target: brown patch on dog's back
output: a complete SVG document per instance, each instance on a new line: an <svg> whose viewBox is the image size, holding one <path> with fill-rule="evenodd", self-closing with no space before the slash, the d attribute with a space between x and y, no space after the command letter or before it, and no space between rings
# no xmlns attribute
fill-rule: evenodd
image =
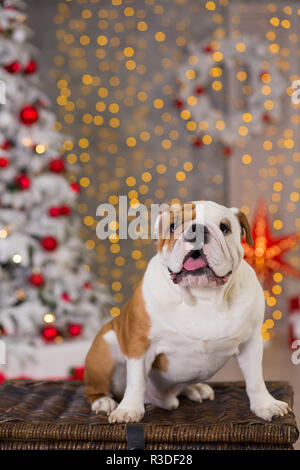
<svg viewBox="0 0 300 470"><path fill-rule="evenodd" d="M114 318L102 328L96 337L87 355L85 365L85 393L91 405L97 399L104 396L111 396L111 382L115 367L115 363L111 353L111 346L104 338L105 334L112 330L114 331L123 354L129 358L139 358L144 354L150 345L149 334L151 325L150 318L146 310L142 292L142 281L140 281L131 299L126 303L119 316Z"/></svg>
<svg viewBox="0 0 300 470"><path fill-rule="evenodd" d="M150 344L149 333L151 325L150 318L146 310L142 290L142 281L140 281L131 299L126 303L119 316L113 319L112 326L117 336L122 352L129 358L138 358L142 356L148 348Z"/></svg>
<svg viewBox="0 0 300 470"><path fill-rule="evenodd" d="M114 370L115 365L111 353L109 344L103 337L108 331L112 330L112 322L110 322L104 326L97 335L87 355L85 362L85 370L84 374L85 388L85 394L90 404L91 404L98 399L105 396L111 396L110 389L111 380Z"/></svg>
<svg viewBox="0 0 300 470"><path fill-rule="evenodd" d="M169 362L167 356L163 353L162 353L157 356L156 357L152 365L152 368L155 369L160 370L164 372L167 372L168 370L168 366Z"/></svg>

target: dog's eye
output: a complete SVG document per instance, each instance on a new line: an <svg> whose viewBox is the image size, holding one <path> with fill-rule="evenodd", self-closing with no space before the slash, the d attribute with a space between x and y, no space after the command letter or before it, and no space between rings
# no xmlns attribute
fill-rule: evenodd
<svg viewBox="0 0 300 470"><path fill-rule="evenodd" d="M170 224L170 225L169 229L170 233L174 233L174 232L176 228L176 227L175 223L174 223Z"/></svg>
<svg viewBox="0 0 300 470"><path fill-rule="evenodd" d="M231 229L230 229L229 225L223 222L221 222L219 228L220 226L220 229L224 235L229 234L227 233L231 233Z"/></svg>

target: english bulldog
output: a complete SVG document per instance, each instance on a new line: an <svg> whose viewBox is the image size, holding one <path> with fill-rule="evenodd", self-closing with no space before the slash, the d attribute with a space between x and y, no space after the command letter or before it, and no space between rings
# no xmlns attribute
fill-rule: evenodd
<svg viewBox="0 0 300 470"><path fill-rule="evenodd" d="M245 235L248 243L253 244L249 223L244 213L235 208L227 208L212 201L187 203L162 212L155 225L157 236L157 254L150 260L143 278L138 285L132 297L125 305L120 315L105 325L97 335L86 357L85 372L85 392L93 411L106 413L110 423L139 422L145 413L145 404L150 403L167 410L176 409L179 405L179 397L184 396L196 402L214 398L214 391L205 381L213 376L232 356L236 357L244 377L251 410L262 419L269 421L274 417L285 415L289 410L288 404L275 399L268 391L264 382L262 368L263 345L261 333L265 305L263 291L254 271L243 258L241 235Z"/></svg>

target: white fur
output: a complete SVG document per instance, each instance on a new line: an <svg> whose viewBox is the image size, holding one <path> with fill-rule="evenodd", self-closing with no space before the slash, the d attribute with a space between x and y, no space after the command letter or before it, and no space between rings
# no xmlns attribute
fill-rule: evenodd
<svg viewBox="0 0 300 470"><path fill-rule="evenodd" d="M288 413L288 405L273 398L267 390L263 379L262 368L263 345L260 331L264 313L264 298L263 291L252 268L242 258L242 248L240 242L240 228L233 211L213 203L206 203L208 208L205 214L211 225L217 225L222 217L231 218L233 233L223 242L218 241L219 233L214 227L214 239L213 250L222 250L222 256L213 255L218 261L219 271L224 275L229 268L233 268L233 273L225 284L219 287L182 286L173 284L168 273L166 254L154 256L149 263L144 278L142 288L146 309L151 319L150 346L144 356L138 359L129 359L123 356L114 333L106 334L106 340L112 345L112 354L117 363L115 376L113 380L113 393L124 395L120 404L109 416L109 422L122 422L139 421L144 413L144 402L151 403L166 409L175 409L179 404L177 396L182 394L197 402L207 398L213 399L213 391L206 385L201 383L214 375L232 356L236 356L245 379L251 410L260 417L268 421L273 417ZM158 354L165 354L169 360L167 373L150 367ZM176 264L174 254L181 251L174 248L172 261ZM127 376L125 392L125 366ZM207 246L208 255L212 248ZM182 253L178 256L182 259Z"/></svg>
<svg viewBox="0 0 300 470"><path fill-rule="evenodd" d="M144 398L146 385L145 362L144 356L140 359L127 359L127 381L125 393L123 398L117 409L110 414L109 418L109 422L113 423L116 422L133 422L138 421L143 417L145 409L144 408Z"/></svg>
<svg viewBox="0 0 300 470"><path fill-rule="evenodd" d="M92 411L93 411L97 414L101 412L110 415L111 413L117 406L118 405L116 401L110 397L103 397L94 401L92 405Z"/></svg>

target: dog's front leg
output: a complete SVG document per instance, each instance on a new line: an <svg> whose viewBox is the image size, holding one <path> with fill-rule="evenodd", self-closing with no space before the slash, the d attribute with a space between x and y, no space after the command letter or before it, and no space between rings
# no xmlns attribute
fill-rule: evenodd
<svg viewBox="0 0 300 470"><path fill-rule="evenodd" d="M240 351L237 357L238 361L246 382L246 389L250 402L251 411L261 418L267 421L271 421L273 416L283 416L288 413L289 408L287 403L277 400L269 393L264 382L262 369L263 347L263 343L261 335L260 327L255 330L252 336L247 342L240 346Z"/></svg>
<svg viewBox="0 0 300 470"><path fill-rule="evenodd" d="M109 415L109 422L113 423L116 422L137 422L141 420L144 415L145 410L144 403L146 380L146 373L145 360L144 356L138 359L127 359L126 367L127 371L126 377L127 379L125 392L122 400L116 409Z"/></svg>

